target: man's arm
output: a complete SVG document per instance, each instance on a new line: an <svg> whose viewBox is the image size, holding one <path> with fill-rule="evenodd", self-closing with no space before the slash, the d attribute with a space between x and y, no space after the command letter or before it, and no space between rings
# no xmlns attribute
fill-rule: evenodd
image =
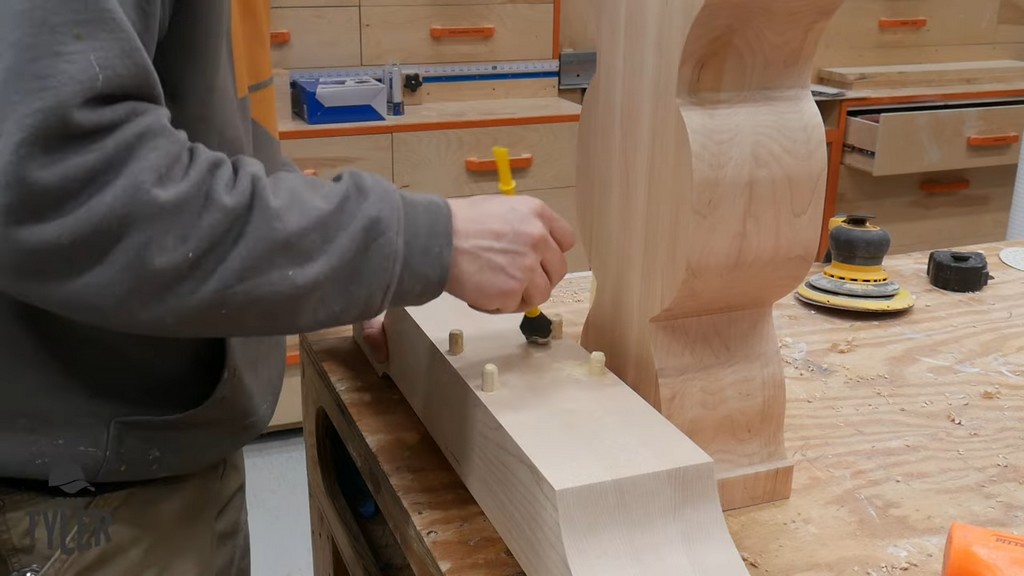
<svg viewBox="0 0 1024 576"><path fill-rule="evenodd" d="M259 162L247 157L231 158L194 143L172 126L146 46L153 39L140 39L116 0L84 0L61 4L60 10L40 1L12 0L0 4L0 291L55 313L115 330L173 336L219 336L293 333L370 318L391 305L415 305L439 295L448 281L452 241L450 208L442 199L398 192L390 183L364 173L350 171L331 184L287 170L269 176Z"/></svg>

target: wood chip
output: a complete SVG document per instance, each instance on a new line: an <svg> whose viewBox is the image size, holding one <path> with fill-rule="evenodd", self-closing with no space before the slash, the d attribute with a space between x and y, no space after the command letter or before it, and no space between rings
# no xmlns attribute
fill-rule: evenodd
<svg viewBox="0 0 1024 576"><path fill-rule="evenodd" d="M948 414L949 421L956 425L962 426L963 422L961 418L956 415L951 409Z"/></svg>
<svg viewBox="0 0 1024 576"><path fill-rule="evenodd" d="M834 343L830 346L830 350L834 352L842 354L846 354L851 352L856 349L854 342L854 337L850 336L845 342L841 343Z"/></svg>
<svg viewBox="0 0 1024 576"><path fill-rule="evenodd" d="M988 400L1001 399L1001 393L997 390L990 390L986 389L986 390L982 392L981 397Z"/></svg>

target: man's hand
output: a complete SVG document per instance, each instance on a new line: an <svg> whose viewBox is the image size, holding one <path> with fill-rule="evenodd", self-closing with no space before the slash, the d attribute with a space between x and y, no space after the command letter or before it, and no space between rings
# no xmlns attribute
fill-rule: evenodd
<svg viewBox="0 0 1024 576"><path fill-rule="evenodd" d="M454 246L446 291L479 310L496 313L522 312L547 302L554 286L563 279L567 271L565 255L575 244L575 235L569 224L538 199L527 196L486 195L449 200L452 216Z"/></svg>

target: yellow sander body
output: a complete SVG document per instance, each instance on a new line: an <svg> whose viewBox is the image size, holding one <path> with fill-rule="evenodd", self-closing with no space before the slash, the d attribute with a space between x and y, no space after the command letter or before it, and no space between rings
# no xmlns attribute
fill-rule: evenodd
<svg viewBox="0 0 1024 576"><path fill-rule="evenodd" d="M830 250L832 261L823 271L800 286L796 294L797 298L809 304L850 311L885 313L906 311L914 306L914 297L905 289L891 279L882 264L891 244L891 240L887 232L869 222L872 217L855 215L833 218L830 222Z"/></svg>

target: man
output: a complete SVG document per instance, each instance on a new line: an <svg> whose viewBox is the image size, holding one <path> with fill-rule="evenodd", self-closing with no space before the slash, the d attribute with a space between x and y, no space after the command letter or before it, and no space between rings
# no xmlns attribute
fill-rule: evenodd
<svg viewBox="0 0 1024 576"><path fill-rule="evenodd" d="M241 448L264 430L274 410L283 373L284 335L372 319L388 307L423 304L446 290L478 309L511 314L542 303L567 270L564 255L574 243L572 229L538 200L495 196L450 201L399 191L385 181L361 172L345 172L329 183L304 176L280 156L276 133L268 40L268 0L4 0L0 10L0 398L0 575L247 575L248 541Z"/></svg>

